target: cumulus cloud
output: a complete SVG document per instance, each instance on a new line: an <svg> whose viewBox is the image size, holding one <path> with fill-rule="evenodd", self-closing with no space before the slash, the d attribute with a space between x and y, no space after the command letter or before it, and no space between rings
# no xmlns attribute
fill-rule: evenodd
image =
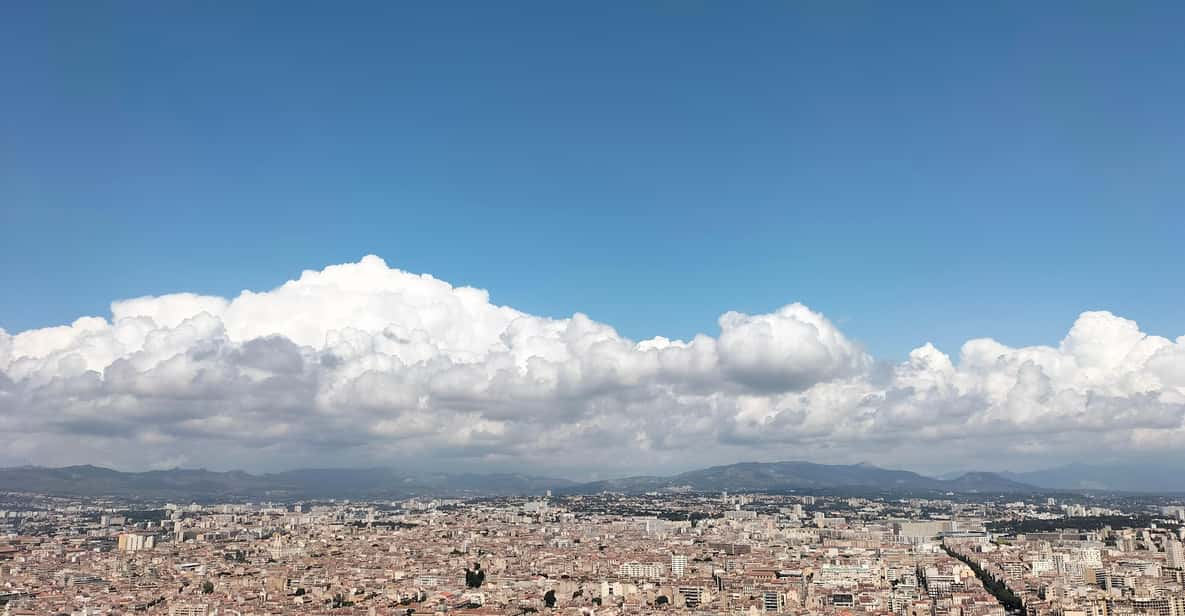
<svg viewBox="0 0 1185 616"><path fill-rule="evenodd" d="M775 391L790 388L802 388L840 376L859 374L871 364L870 358L821 315L796 302L773 313L753 316L730 311L718 319L721 331L718 342L722 370L742 383Z"/></svg>
<svg viewBox="0 0 1185 616"><path fill-rule="evenodd" d="M768 314L725 313L716 336L635 341L580 313L564 319L545 318L491 303L488 292L392 268L376 256L362 261L308 272L268 292L245 291L231 299L185 293L113 302L110 318L83 317L68 325L0 335L0 427L13 445L0 455L0 463L99 463L132 468L158 467L177 460L214 467L279 468L309 465L377 464L466 465L572 472L600 468L609 474L754 459L802 458L826 461L874 460L886 464L933 465L944 459L1001 466L1001 460L1062 459L1102 447L1121 452L1173 452L1185 437L1185 336L1174 341L1142 333L1136 323L1105 312L1083 312L1059 346L1008 347L988 338L967 341L956 360L927 343L899 363L877 362L822 315L796 302Z"/></svg>

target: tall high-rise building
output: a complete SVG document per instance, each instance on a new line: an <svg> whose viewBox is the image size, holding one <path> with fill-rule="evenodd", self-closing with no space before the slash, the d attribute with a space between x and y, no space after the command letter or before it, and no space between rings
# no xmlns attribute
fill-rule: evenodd
<svg viewBox="0 0 1185 616"><path fill-rule="evenodd" d="M671 572L674 577L682 577L685 573L687 562L687 558L685 555L675 554L671 556Z"/></svg>
<svg viewBox="0 0 1185 616"><path fill-rule="evenodd" d="M132 533L121 533L118 537L117 546L119 551L124 552L130 552L144 550L149 550L155 548L155 538L152 534Z"/></svg>
<svg viewBox="0 0 1185 616"><path fill-rule="evenodd" d="M1180 541L1169 539L1166 545L1166 557L1168 566L1177 569L1185 569L1185 545Z"/></svg>

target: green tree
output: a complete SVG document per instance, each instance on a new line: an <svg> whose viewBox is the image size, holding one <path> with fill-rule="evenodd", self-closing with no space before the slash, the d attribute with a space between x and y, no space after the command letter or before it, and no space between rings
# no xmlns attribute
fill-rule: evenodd
<svg viewBox="0 0 1185 616"><path fill-rule="evenodd" d="M474 563L473 569L465 568L466 582L466 586L470 588L480 588L485 578L485 573L481 568L480 563Z"/></svg>

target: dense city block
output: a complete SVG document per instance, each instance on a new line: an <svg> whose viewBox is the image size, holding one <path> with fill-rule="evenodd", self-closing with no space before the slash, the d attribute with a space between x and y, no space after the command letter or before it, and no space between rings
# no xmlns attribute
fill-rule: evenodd
<svg viewBox="0 0 1185 616"><path fill-rule="evenodd" d="M1185 501L1166 498L1059 496L1018 499L1011 497L695 493L671 490L631 495L615 493L459 500L425 497L381 502L338 501L205 504L68 499L30 494L4 494L0 514L0 613L6 616L132 614L183 616L310 614L374 615L671 614L872 614L986 616L1020 613L1064 616L1185 615L1183 528Z"/></svg>

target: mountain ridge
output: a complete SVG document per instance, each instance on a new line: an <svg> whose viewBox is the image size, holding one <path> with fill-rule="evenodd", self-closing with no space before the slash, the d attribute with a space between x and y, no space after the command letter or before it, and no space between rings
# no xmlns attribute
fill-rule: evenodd
<svg viewBox="0 0 1185 616"><path fill-rule="evenodd" d="M830 465L799 461L745 462L708 467L666 477L652 476L637 476L580 484L574 488L580 491L610 491L635 492L688 487L696 491L780 491L814 489L877 489L887 491L911 491L996 492L1012 493L1037 492L1039 488L985 472L969 472L951 480L937 479L909 471L882 468L865 463L850 465Z"/></svg>
<svg viewBox="0 0 1185 616"><path fill-rule="evenodd" d="M832 465L798 461L745 462L707 467L667 476L643 475L587 482L517 473L469 473L409 472L387 467L351 468L307 468L258 475L239 470L176 469L127 472L91 465L79 465L55 468L31 466L0 468L0 491L83 497L137 497L147 499L212 500L380 499L419 496L487 496L540 495L550 490L562 494L585 494L603 492L635 493L667 490L718 491L859 490L979 493L1034 493L1042 489L995 473L969 472L952 479L939 479L904 470L887 469L864 463L849 465Z"/></svg>

